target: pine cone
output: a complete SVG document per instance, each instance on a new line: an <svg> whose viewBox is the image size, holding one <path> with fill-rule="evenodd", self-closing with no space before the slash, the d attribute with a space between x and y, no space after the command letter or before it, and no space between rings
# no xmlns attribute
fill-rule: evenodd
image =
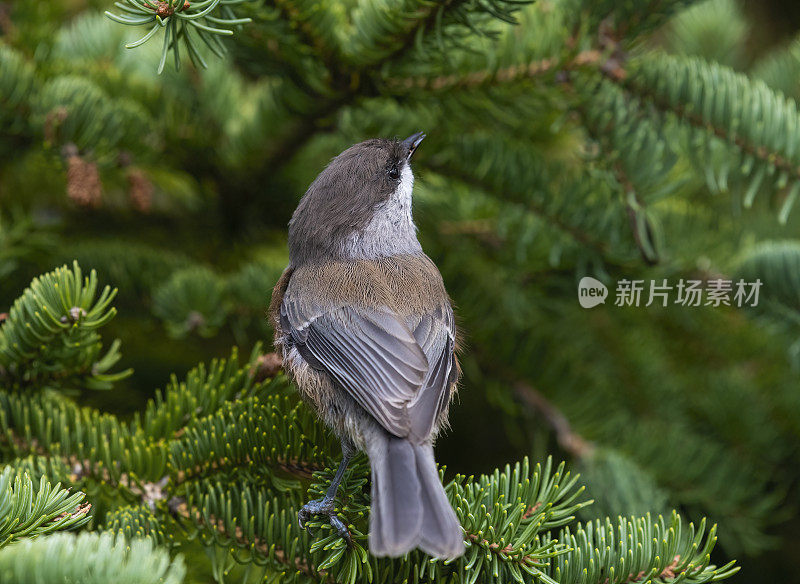
<svg viewBox="0 0 800 584"><path fill-rule="evenodd" d="M67 193L69 198L74 202L79 205L87 207L99 207L102 201L102 185L97 167L94 163L85 160L77 155L72 155L67 160L68 165L67 178Z"/></svg>

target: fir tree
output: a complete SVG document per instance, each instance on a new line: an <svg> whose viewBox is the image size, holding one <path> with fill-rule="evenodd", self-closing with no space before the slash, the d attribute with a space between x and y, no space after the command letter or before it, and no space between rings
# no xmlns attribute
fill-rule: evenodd
<svg viewBox="0 0 800 584"><path fill-rule="evenodd" d="M746 50L750 22L737 1L471 0L374 2L367 0L88 1L72 4L45 0L0 5L0 448L0 581L179 582L290 580L356 583L406 581L582 583L742 581L731 558L751 560L766 548L785 545L776 532L797 494L800 399L797 394L800 245L797 241L800 147L798 39L754 55ZM367 552L368 464L363 456L349 469L337 503L355 538L349 547L321 520L303 532L295 520L300 504L326 490L339 446L297 398L267 345L266 303L286 259L284 226L300 194L332 155L369 136L407 135L422 128L429 136L417 156L416 216L425 249L440 266L468 335L464 385L439 457L462 474L442 469L446 490L464 528L467 556L448 565L415 553L398 560L375 559ZM604 280L762 280L759 307L579 307L575 286L585 274Z"/></svg>

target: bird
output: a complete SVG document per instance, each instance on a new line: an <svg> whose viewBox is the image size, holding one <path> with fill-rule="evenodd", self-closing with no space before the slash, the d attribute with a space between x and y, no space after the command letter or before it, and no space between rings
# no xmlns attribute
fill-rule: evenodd
<svg viewBox="0 0 800 584"><path fill-rule="evenodd" d="M310 185L290 218L288 235L289 263L274 289L268 314L275 332L274 344L302 399L341 440L342 460L324 497L307 503L297 512L301 529L313 515L323 515L343 538L351 542L349 529L334 511L334 499L351 458L359 451L366 452L371 466L371 500L368 542L370 553L379 557L400 557L417 548L437 559L455 559L465 552L463 529L442 485L434 456L433 443L447 423L450 403L456 392L461 370L457 358L458 337L453 308L438 268L422 250L412 212L413 174L410 161L426 135L420 131L404 139L373 138L353 145L334 158Z"/></svg>

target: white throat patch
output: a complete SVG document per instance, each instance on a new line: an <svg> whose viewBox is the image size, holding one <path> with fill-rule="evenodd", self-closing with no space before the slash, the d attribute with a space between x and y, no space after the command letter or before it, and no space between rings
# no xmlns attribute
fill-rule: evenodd
<svg viewBox="0 0 800 584"><path fill-rule="evenodd" d="M420 253L422 249L416 235L416 227L413 222L412 211L412 195L414 179L410 166L406 163L403 167L398 187L386 202L376 208L372 219L362 232L353 233L345 242L343 251L346 257L354 259L373 259L402 254Z"/></svg>

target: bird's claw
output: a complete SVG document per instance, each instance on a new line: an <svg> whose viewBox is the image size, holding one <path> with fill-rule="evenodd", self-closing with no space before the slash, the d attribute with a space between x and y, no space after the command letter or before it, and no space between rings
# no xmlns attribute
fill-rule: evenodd
<svg viewBox="0 0 800 584"><path fill-rule="evenodd" d="M298 521L301 529L305 529L307 523L312 515L323 515L327 516L331 526L335 529L339 536L346 540L349 544L353 542L349 530L345 524L338 516L335 511L333 501L324 499L319 499L310 501L301 508L298 513Z"/></svg>

